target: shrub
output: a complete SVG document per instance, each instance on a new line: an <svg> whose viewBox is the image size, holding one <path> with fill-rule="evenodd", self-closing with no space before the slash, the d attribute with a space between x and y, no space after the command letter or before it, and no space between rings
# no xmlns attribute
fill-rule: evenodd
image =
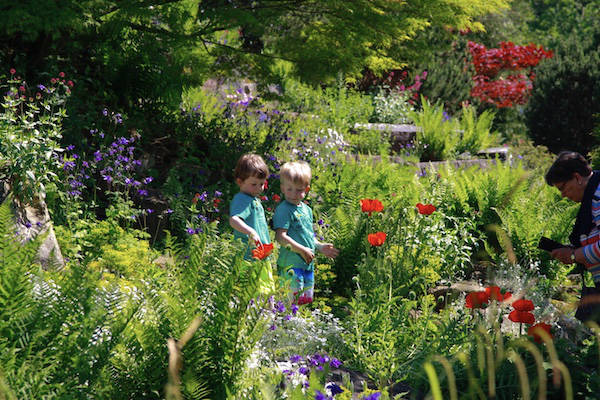
<svg viewBox="0 0 600 400"><path fill-rule="evenodd" d="M595 114L600 113L600 53L597 49L598 45L590 40L583 41L572 35L557 49L555 57L543 63L537 70L537 78L525 114L531 137L535 144L547 146L552 152L567 150L578 151L585 155L599 142L593 132L596 124Z"/></svg>

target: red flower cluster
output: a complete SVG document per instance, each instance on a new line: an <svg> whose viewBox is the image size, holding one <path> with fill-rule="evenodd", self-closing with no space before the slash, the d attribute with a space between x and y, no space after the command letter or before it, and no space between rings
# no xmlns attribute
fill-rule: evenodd
<svg viewBox="0 0 600 400"><path fill-rule="evenodd" d="M508 317L511 321L519 323L534 324L535 320L534 316L531 312L534 308L533 301L524 299L519 299L512 303L514 310L510 313Z"/></svg>
<svg viewBox="0 0 600 400"><path fill-rule="evenodd" d="M502 71L516 71L533 68L543 59L552 57L553 53L531 44L524 46L518 46L510 42L500 42L500 48L488 49L483 45L469 41L468 44L476 74L473 78L475 84L471 91L471 96L479 98L484 102L493 104L500 108L512 106L516 104L525 104L532 89L532 82L536 76L531 72L528 76L522 74L510 74L504 78L496 79Z"/></svg>
<svg viewBox="0 0 600 400"><path fill-rule="evenodd" d="M490 300L494 300L500 302L502 302L513 296L510 292L502 293L500 288L497 286L489 286L484 291L470 292L466 297L466 307L474 309L475 308L483 308L488 304Z"/></svg>
<svg viewBox="0 0 600 400"><path fill-rule="evenodd" d="M383 204L379 200L375 199L361 199L360 201L362 212L367 212L370 217L373 212L382 212L384 208Z"/></svg>
<svg viewBox="0 0 600 400"><path fill-rule="evenodd" d="M417 207L419 213L423 215L431 215L436 209L436 207L435 206L431 204L427 204L417 203L416 205L416 209Z"/></svg>
<svg viewBox="0 0 600 400"><path fill-rule="evenodd" d="M279 202L281 201L281 197L277 194L274 194L272 197L272 198L275 202Z"/></svg>
<svg viewBox="0 0 600 400"><path fill-rule="evenodd" d="M377 247L381 246L385 242L387 235L386 233L382 232L376 232L378 233L368 234L368 240L371 245L372 246Z"/></svg>
<svg viewBox="0 0 600 400"><path fill-rule="evenodd" d="M272 251L274 247L272 243L268 243L270 244L259 244L258 247L252 250L252 257L256 259L262 260L269 256Z"/></svg>

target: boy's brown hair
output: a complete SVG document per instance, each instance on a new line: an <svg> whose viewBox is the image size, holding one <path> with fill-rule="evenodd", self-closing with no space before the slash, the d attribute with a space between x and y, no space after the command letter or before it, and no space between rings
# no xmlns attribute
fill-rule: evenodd
<svg viewBox="0 0 600 400"><path fill-rule="evenodd" d="M264 179L267 178L269 171L267 166L265 162L262 157L256 154L249 153L242 155L238 160L234 172L234 178L243 181L250 177L256 177L260 179Z"/></svg>
<svg viewBox="0 0 600 400"><path fill-rule="evenodd" d="M309 187L312 176L311 169L308 163L304 161L294 161L292 162L287 162L281 167L280 172L280 179L283 183L283 181L291 182L295 184L302 184Z"/></svg>

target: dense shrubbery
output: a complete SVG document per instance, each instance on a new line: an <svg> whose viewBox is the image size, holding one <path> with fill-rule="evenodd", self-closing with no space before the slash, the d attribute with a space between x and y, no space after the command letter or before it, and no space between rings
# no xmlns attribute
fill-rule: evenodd
<svg viewBox="0 0 600 400"><path fill-rule="evenodd" d="M599 143L594 131L598 123L600 91L600 54L597 49L599 42L592 37L583 40L573 34L556 51L555 57L543 63L537 71L536 83L526 110L527 124L530 131L530 136L536 144L547 146L553 152L567 149L587 154Z"/></svg>

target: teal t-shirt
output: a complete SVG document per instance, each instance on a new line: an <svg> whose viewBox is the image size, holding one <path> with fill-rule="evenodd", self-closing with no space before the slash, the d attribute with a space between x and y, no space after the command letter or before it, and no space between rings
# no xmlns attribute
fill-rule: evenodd
<svg viewBox="0 0 600 400"><path fill-rule="evenodd" d="M260 200L256 197L251 196L242 192L238 192L233 198L230 205L230 216L237 216L244 220L245 223L256 231L262 243L267 244L271 243L267 222L265 216L263 207ZM241 239L246 244L248 240L248 236L234 229L234 239ZM245 259L250 260L252 259L251 251L254 247L250 246L245 255Z"/></svg>
<svg viewBox="0 0 600 400"><path fill-rule="evenodd" d="M283 201L276 209L273 216L273 229L287 229L287 235L296 242L315 251L315 242L313 224L313 214L311 208L302 202L297 206L287 201ZM277 262L278 266L286 268L290 267L310 270L314 270L314 261L308 265L299 254L292 251L285 247L280 247L279 256Z"/></svg>

